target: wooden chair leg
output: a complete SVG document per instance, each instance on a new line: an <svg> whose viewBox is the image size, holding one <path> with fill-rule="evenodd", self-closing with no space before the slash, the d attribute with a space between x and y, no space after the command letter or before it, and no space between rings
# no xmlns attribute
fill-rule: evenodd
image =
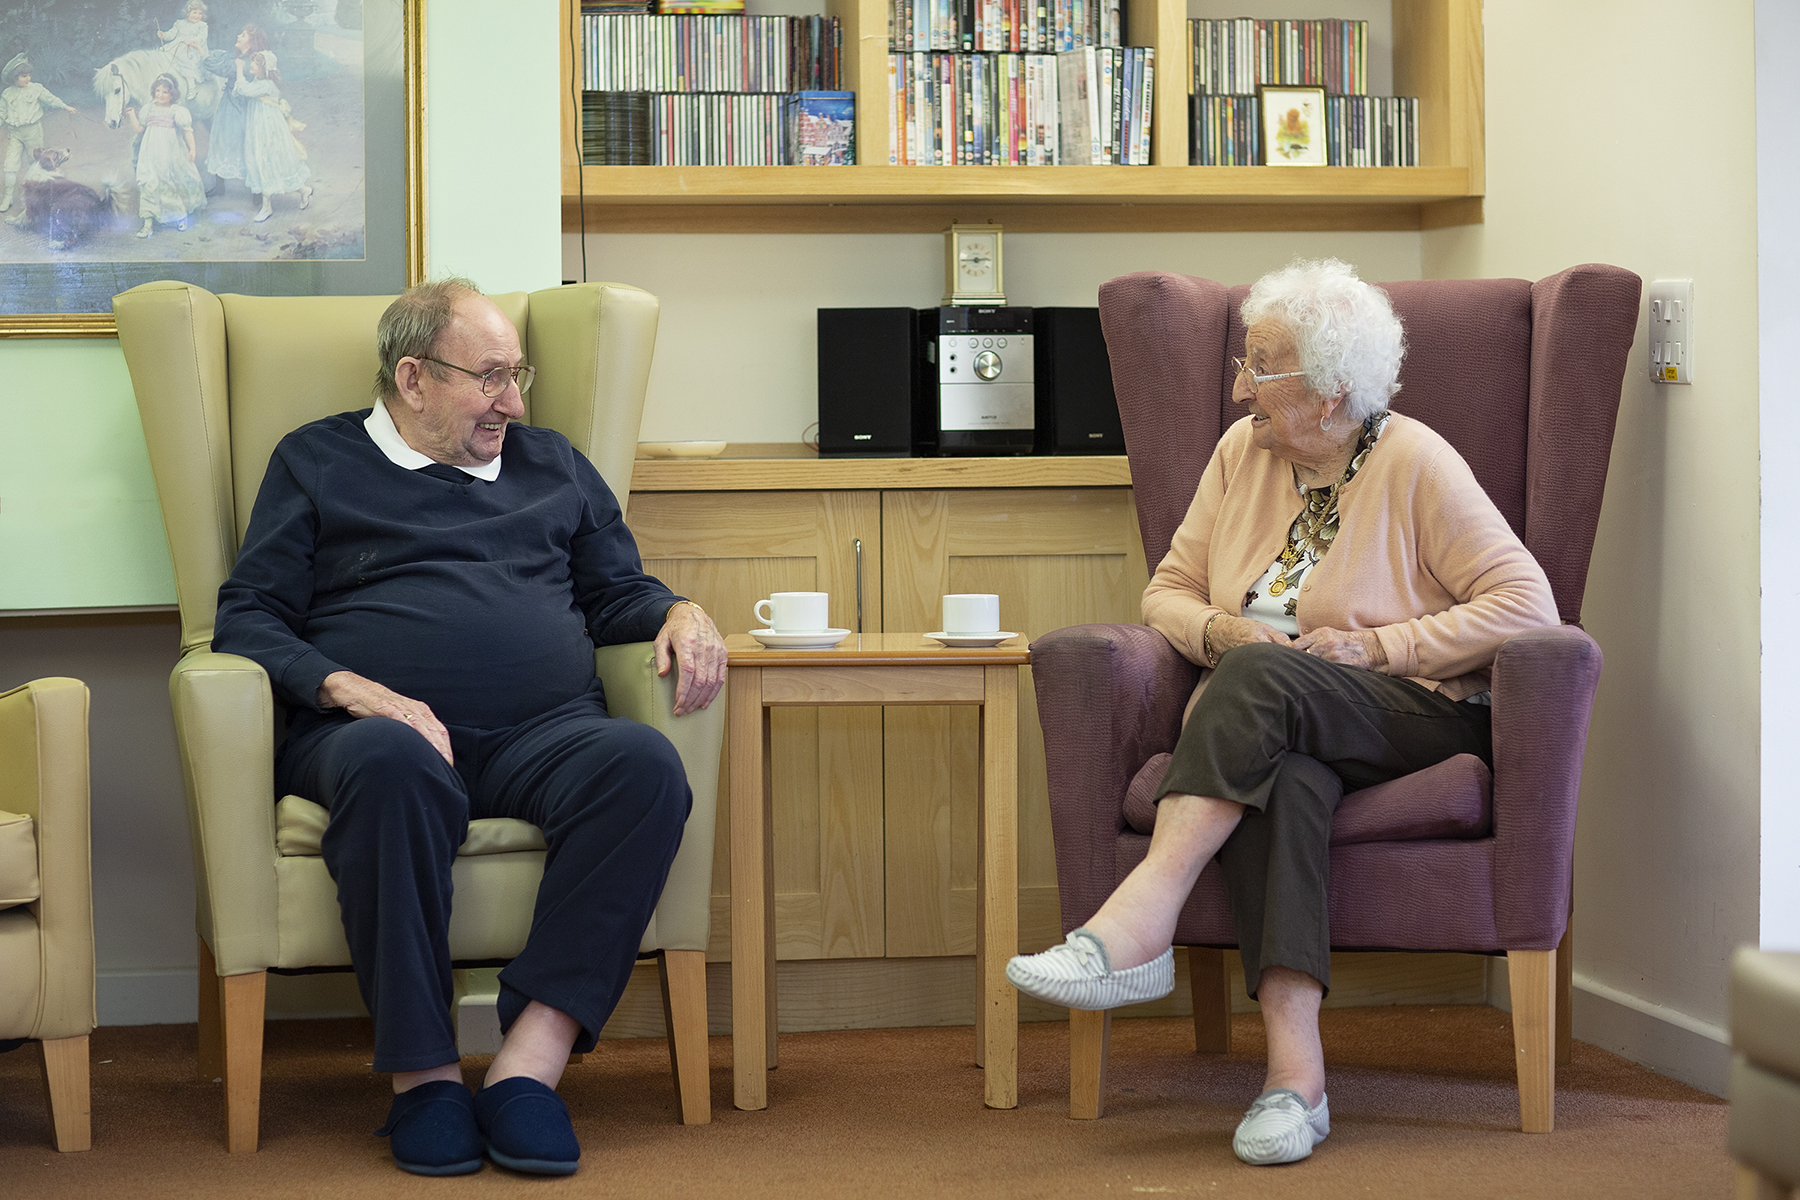
<svg viewBox="0 0 1800 1200"><path fill-rule="evenodd" d="M229 1154L254 1153L258 1147L260 1106L260 1085L266 997L266 971L217 978L220 993L227 1147Z"/></svg>
<svg viewBox="0 0 1800 1200"><path fill-rule="evenodd" d="M1572 914L1556 953L1556 1032L1555 1043L1556 1063L1559 1068L1569 1066L1572 1061L1572 1002L1573 921Z"/></svg>
<svg viewBox="0 0 1800 1200"><path fill-rule="evenodd" d="M198 938L198 997L197 1068L200 1081L210 1083L222 1079L224 1073L223 1028L220 1007L221 990L214 957L204 938Z"/></svg>
<svg viewBox="0 0 1800 1200"><path fill-rule="evenodd" d="M1229 1053L1231 1044L1229 973L1225 950L1190 946L1187 952L1197 1053Z"/></svg>
<svg viewBox="0 0 1800 1200"><path fill-rule="evenodd" d="M710 1123L710 1091L707 1000L704 950L665 950L658 953L666 1025L674 1079L678 1117L684 1125L700 1125Z"/></svg>
<svg viewBox="0 0 1800 1200"><path fill-rule="evenodd" d="M44 1040L40 1043L43 1077L52 1119L56 1147L61 1153L91 1150L89 1035L79 1035L74 1037Z"/></svg>
<svg viewBox="0 0 1800 1200"><path fill-rule="evenodd" d="M1070 1081L1070 1115L1072 1119L1098 1119L1102 1114L1111 1016L1110 1011L1091 1011L1070 1009L1071 1068Z"/></svg>
<svg viewBox="0 0 1800 1200"><path fill-rule="evenodd" d="M1795 1190L1785 1183L1748 1166L1735 1163L1735 1200L1790 1200Z"/></svg>
<svg viewBox="0 0 1800 1200"><path fill-rule="evenodd" d="M1554 1123L1556 986L1555 951L1508 951L1508 964L1522 1129L1526 1133L1551 1133Z"/></svg>

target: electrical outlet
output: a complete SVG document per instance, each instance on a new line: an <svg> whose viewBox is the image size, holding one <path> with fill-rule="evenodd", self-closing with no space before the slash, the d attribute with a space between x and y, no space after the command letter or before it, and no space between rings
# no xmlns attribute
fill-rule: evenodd
<svg viewBox="0 0 1800 1200"><path fill-rule="evenodd" d="M1648 288L1649 335L1648 339L1649 371L1652 378L1663 383L1688 384L1692 382L1692 366L1694 354L1693 331L1693 281L1689 279L1652 281Z"/></svg>

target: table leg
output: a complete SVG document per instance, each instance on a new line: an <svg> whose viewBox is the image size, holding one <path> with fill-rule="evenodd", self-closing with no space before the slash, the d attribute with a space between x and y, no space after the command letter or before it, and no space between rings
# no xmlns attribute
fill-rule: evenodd
<svg viewBox="0 0 1800 1200"><path fill-rule="evenodd" d="M985 667L985 702L981 710L981 757L982 761L980 863L977 918L979 930L977 969L981 1018L978 1022L984 1070L986 1106L1009 1109L1017 1106L1018 996L1003 974L1008 961L1018 950L1017 772L1018 668L1010 665Z"/></svg>
<svg viewBox="0 0 1800 1200"><path fill-rule="evenodd" d="M767 883L766 754L760 668L731 668L729 684L729 840L731 864L734 1103L738 1109L754 1110L766 1107L768 1063L766 957Z"/></svg>
<svg viewBox="0 0 1800 1200"><path fill-rule="evenodd" d="M766 1056L766 1067L773 1070L778 1066L778 994L777 939L775 894L772 765L772 709L764 708L762 712L762 788L763 868L763 965Z"/></svg>

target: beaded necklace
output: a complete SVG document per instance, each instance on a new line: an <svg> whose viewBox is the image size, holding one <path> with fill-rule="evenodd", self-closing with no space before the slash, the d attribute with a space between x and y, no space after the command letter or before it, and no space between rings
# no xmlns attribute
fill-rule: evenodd
<svg viewBox="0 0 1800 1200"><path fill-rule="evenodd" d="M1303 500L1303 509L1291 526L1285 546L1277 561L1281 568L1267 588L1270 596L1279 596L1298 585L1308 569L1322 559L1329 550L1339 530L1339 499L1342 489L1353 479L1385 428L1390 414L1384 411L1366 419L1354 453L1341 478L1330 486L1310 489L1296 479L1295 487ZM1245 608L1254 597L1252 593L1246 597Z"/></svg>

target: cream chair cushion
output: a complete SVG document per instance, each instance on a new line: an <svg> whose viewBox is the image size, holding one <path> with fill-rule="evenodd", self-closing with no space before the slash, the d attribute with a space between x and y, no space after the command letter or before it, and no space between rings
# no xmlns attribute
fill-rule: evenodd
<svg viewBox="0 0 1800 1200"><path fill-rule="evenodd" d="M276 840L279 854L284 857L314 857L322 855L321 843L328 821L328 812L323 806L296 795L288 795L278 802L276 809ZM467 839L457 851L460 857L546 850L546 843L540 828L522 820L507 818L485 818L470 821ZM5 830L0 825L0 837Z"/></svg>
<svg viewBox="0 0 1800 1200"><path fill-rule="evenodd" d="M41 894L38 864L38 854L33 821L30 816L0 811L0 910L38 900Z"/></svg>

